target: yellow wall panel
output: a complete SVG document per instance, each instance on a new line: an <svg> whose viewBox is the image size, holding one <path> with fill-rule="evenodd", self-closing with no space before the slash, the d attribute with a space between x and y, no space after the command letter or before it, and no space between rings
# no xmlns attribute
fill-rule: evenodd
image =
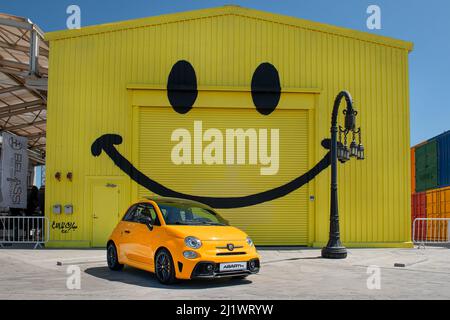
<svg viewBox="0 0 450 320"><path fill-rule="evenodd" d="M75 221L79 227L76 231L63 235L52 231L51 240L90 242L90 209L84 200L85 176L125 176L105 154L93 158L90 151L91 143L102 134L115 133L123 136L123 143L116 148L128 159L132 158L133 138L132 105L127 87L134 84L165 87L171 67L179 60L188 60L195 68L198 85L207 87L250 88L253 72L261 62L271 62L279 72L282 90L289 88L301 88L317 91L317 104L311 117L312 124L309 144L314 164L327 153L320 145L321 140L329 136L331 110L335 96L340 90L347 89L352 93L358 112L357 123L362 129L363 142L367 151L367 159L339 165L339 197L341 221L341 232L344 243L355 246L399 246L410 242L410 183L408 54L412 47L410 43L287 17L234 7L214 9L159 17L49 34L50 49L47 151L47 168L48 172L46 202L50 221ZM319 175L307 190L316 197L308 206L314 213L308 245L324 246L328 238L329 216L329 191L330 173L328 169ZM73 203L75 211L71 217L51 215L51 205ZM62 172L63 179L60 183L53 177L56 172ZM75 178L70 182L64 177L70 170ZM137 195L130 191L130 201ZM137 190L132 182L132 190Z"/></svg>

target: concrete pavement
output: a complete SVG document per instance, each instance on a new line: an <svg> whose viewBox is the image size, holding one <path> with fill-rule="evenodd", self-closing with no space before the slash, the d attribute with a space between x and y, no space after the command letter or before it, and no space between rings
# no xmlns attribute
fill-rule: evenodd
<svg viewBox="0 0 450 320"><path fill-rule="evenodd" d="M450 248L427 248L425 249L350 249L347 260L332 261L320 258L320 250L312 249L259 249L262 256L262 268L260 274L251 276L245 280L185 281L171 286L161 286L152 274L129 267L120 272L112 272L107 268L104 250L61 250L51 249L37 250L15 249L0 249L0 299L248 299L450 299ZM68 266L80 267L81 290L67 288ZM397 263L405 267L394 267Z"/></svg>

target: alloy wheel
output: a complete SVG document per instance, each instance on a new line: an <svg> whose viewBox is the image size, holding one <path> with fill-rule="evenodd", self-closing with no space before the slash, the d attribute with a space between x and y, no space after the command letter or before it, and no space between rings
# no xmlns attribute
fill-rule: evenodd
<svg viewBox="0 0 450 320"><path fill-rule="evenodd" d="M114 266L116 262L116 253L114 248L111 244L108 248L107 253L107 261L109 266Z"/></svg>
<svg viewBox="0 0 450 320"><path fill-rule="evenodd" d="M123 269L124 265L119 263L119 260L116 248L114 244L109 244L107 248L106 259L107 257L107 264L110 269L114 271L119 271Z"/></svg>
<svg viewBox="0 0 450 320"><path fill-rule="evenodd" d="M164 283L168 282L170 280L172 269L171 262L170 258L166 252L162 252L158 255L156 263L156 273L159 280Z"/></svg>

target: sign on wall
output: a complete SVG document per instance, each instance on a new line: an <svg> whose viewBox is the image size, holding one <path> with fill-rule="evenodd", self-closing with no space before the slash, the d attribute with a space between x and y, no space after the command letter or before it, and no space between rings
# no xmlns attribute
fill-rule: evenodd
<svg viewBox="0 0 450 320"><path fill-rule="evenodd" d="M17 136L4 132L2 135L3 141L2 145L1 164L2 173L1 176L1 186L2 202L0 206L14 208L27 208L27 183L28 167L29 161L27 148L28 142L27 138Z"/></svg>

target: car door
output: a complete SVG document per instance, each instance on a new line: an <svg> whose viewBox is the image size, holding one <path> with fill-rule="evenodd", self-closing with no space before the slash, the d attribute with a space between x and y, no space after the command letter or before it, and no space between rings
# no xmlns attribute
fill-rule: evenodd
<svg viewBox="0 0 450 320"><path fill-rule="evenodd" d="M136 213L136 209L137 205L132 205L134 206L130 207L118 225L117 228L119 239L118 243L116 245L118 249L119 253L119 259L123 262L129 259L130 252L134 249L133 248L132 229L134 228L134 224L132 223L134 220L134 216Z"/></svg>
<svg viewBox="0 0 450 320"><path fill-rule="evenodd" d="M131 232L132 252L129 257L140 264L144 264L148 267L153 268L153 262L155 250L157 249L159 239L158 235L160 231L160 224L154 207L148 203L141 203L137 205L135 213L133 216L133 227ZM152 222L152 227L141 221L144 217L150 218Z"/></svg>

